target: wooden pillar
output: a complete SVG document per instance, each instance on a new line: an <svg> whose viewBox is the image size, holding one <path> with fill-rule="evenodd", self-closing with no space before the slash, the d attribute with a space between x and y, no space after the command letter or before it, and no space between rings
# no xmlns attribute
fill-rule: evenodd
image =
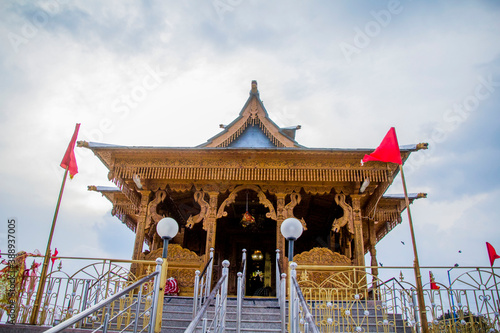
<svg viewBox="0 0 500 333"><path fill-rule="evenodd" d="M147 211L149 200L150 192L152 192L148 190L140 191L142 197L139 210L139 215L136 230L136 235L133 252L132 259L136 260L140 259L140 255L141 255L144 242L146 221L148 216ZM131 272L135 274L137 273L137 265L132 263L131 268Z"/></svg>
<svg viewBox="0 0 500 333"><path fill-rule="evenodd" d="M285 252L285 240L281 233L281 225L285 218L284 215L285 201L286 193L276 193L277 201L277 205L276 210L277 214L276 227L276 249L280 249L280 253L282 268L286 273L286 268L288 264L287 255Z"/></svg>
<svg viewBox="0 0 500 333"><path fill-rule="evenodd" d="M356 265L361 266L365 266L364 253L363 230L362 216L360 203L361 197L360 195L351 195L353 212L354 225L355 235L354 234L355 240L355 245L354 254L355 252Z"/></svg>
<svg viewBox="0 0 500 333"><path fill-rule="evenodd" d="M215 248L216 232L217 210L218 198L219 192L209 192L209 206L208 211L204 219L203 224L203 229L207 232L206 241L206 247L205 251L206 259L208 260L209 253L211 248Z"/></svg>
<svg viewBox="0 0 500 333"><path fill-rule="evenodd" d="M371 265L372 267L371 272L375 279L376 278L378 277L378 263L376 255L376 240L375 225L375 221L370 221L368 222L369 226L369 233L370 245Z"/></svg>

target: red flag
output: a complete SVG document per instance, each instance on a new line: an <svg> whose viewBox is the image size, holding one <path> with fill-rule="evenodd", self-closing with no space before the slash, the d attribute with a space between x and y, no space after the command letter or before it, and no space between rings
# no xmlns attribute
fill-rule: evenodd
<svg viewBox="0 0 500 333"><path fill-rule="evenodd" d="M361 162L362 166L366 161L378 161L396 163L402 166L402 162L398 143L396 135L395 128L391 127L379 146L378 146L374 152L368 155L365 155Z"/></svg>
<svg viewBox="0 0 500 333"><path fill-rule="evenodd" d="M498 256L494 248L490 243L486 242L486 245L490 262L490 265L493 266L495 259L500 258L499 254Z"/></svg>
<svg viewBox="0 0 500 333"><path fill-rule="evenodd" d="M58 254L58 251L56 247L54 253L51 258L52 264L53 265L55 261L56 260L58 259L56 258Z"/></svg>
<svg viewBox="0 0 500 333"><path fill-rule="evenodd" d="M432 290L439 290L440 288L436 283L434 279L434 277L431 271L429 271L430 281L430 285Z"/></svg>
<svg viewBox="0 0 500 333"><path fill-rule="evenodd" d="M81 124L77 123L76 126L73 136L69 144L65 154L60 165L64 169L68 168L69 170L70 178L73 178L74 175L78 173L78 169L75 156L74 153L74 149L80 125Z"/></svg>

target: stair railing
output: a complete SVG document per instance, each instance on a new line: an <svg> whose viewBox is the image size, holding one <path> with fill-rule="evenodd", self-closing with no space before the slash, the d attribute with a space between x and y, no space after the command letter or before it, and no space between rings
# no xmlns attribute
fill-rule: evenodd
<svg viewBox="0 0 500 333"><path fill-rule="evenodd" d="M187 328L183 333L192 333L199 330L197 326L203 318L202 331L203 333L210 332L224 332L226 323L227 294L229 265L231 265L227 259L222 262L223 268L221 277L214 288L211 292L198 312ZM213 317L209 322L208 313L208 309L213 300L215 300L215 308Z"/></svg>
<svg viewBox="0 0 500 333"><path fill-rule="evenodd" d="M320 332L314 321L313 317L309 310L306 302L296 279L296 271L297 263L291 261L290 266L290 279L289 302L289 332L294 333L301 332L299 325L302 324L304 325L303 332L307 333L310 331L314 333L318 333Z"/></svg>
<svg viewBox="0 0 500 333"><path fill-rule="evenodd" d="M158 300L160 288L160 276L163 259L159 258L155 261L157 262L156 271L143 278L117 293L103 300L91 307L49 329L44 333L53 333L60 332L86 318L97 312L100 315L104 314L104 320L102 324L92 332L101 331L105 333L108 331L110 325L114 320L119 318L132 308L134 312L133 319L123 330L124 331L133 325L133 333L137 332L140 319L146 320L147 316L150 316L148 324L140 332L147 328L149 333L153 333L156 316ZM111 303L132 292L135 289L139 289L134 302L110 318L112 314L109 310ZM154 278L153 289L143 295L143 290L148 291L142 286ZM144 306L141 312L141 305L144 300L152 301L149 306Z"/></svg>
<svg viewBox="0 0 500 333"><path fill-rule="evenodd" d="M214 249L212 247L210 250L209 259L205 265L201 274L199 270L195 271L194 293L193 298L193 320L196 315L199 308L201 308L210 293L213 264Z"/></svg>
<svg viewBox="0 0 500 333"><path fill-rule="evenodd" d="M281 327L281 332L286 333L286 274L282 272L282 269L280 261L280 251L278 248L276 251L276 285L275 283L276 289L276 296L277 296L280 309Z"/></svg>
<svg viewBox="0 0 500 333"><path fill-rule="evenodd" d="M276 257L275 278L276 292L276 296L279 300L280 298L280 294L281 290L279 286L280 285L282 269L281 270L280 257L280 250L278 249L276 249Z"/></svg>
<svg viewBox="0 0 500 333"><path fill-rule="evenodd" d="M418 301L417 303L416 297L415 290L411 289L411 290L406 289L398 280L397 278L393 277L384 282L377 284L375 288L368 289L368 291L373 293L374 300L377 298L375 294L376 293L379 295L384 295L384 302L390 301L385 294L381 292L382 287L389 286L389 282L392 282L392 288L389 287L391 296L395 299L395 303L400 302L401 305L399 306L406 322L411 322L413 319L418 326L419 324L419 314L417 308ZM399 285L400 288L399 297L395 287L394 288L395 283ZM410 313L409 313L403 309L411 309ZM407 305L407 302L412 304L409 308Z"/></svg>
<svg viewBox="0 0 500 333"><path fill-rule="evenodd" d="M280 313L281 323L281 331L282 333L286 333L286 277L287 277L286 273L282 273L281 275L280 288L280 296L278 300L279 300Z"/></svg>
<svg viewBox="0 0 500 333"><path fill-rule="evenodd" d="M240 272L237 273L237 309L236 328L236 332L239 333L241 329L241 323L242 309L243 299L245 295L246 279L246 265L247 267L246 258L246 249L242 249L242 260L240 268Z"/></svg>

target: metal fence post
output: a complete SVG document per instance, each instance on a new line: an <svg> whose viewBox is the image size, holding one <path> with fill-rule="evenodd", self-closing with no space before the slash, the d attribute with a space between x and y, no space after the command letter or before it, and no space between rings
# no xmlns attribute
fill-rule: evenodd
<svg viewBox="0 0 500 333"><path fill-rule="evenodd" d="M282 272L281 276L280 291L281 298L280 296L280 304L281 324L281 329L282 333L286 333L286 274Z"/></svg>
<svg viewBox="0 0 500 333"><path fill-rule="evenodd" d="M227 277L224 280L221 290L222 302L222 313L221 322L222 332L226 331L225 330L226 316L227 301L228 279L229 268L230 263L228 260L224 260L222 263L223 266L222 275Z"/></svg>
<svg viewBox="0 0 500 333"><path fill-rule="evenodd" d="M237 274L237 309L236 328L236 332L239 333L241 329L241 316L242 308L241 310L242 302L242 277L243 273L239 272Z"/></svg>
<svg viewBox="0 0 500 333"><path fill-rule="evenodd" d="M136 333L138 328L139 321L140 307L142 295L142 286L141 286L137 295L137 302L135 312L135 317L134 328L133 332Z"/></svg>
<svg viewBox="0 0 500 333"><path fill-rule="evenodd" d="M199 274L200 276L200 271L196 269L195 274L194 290L193 299L193 319L196 317L197 311L198 300L199 286L200 279Z"/></svg>
<svg viewBox="0 0 500 333"><path fill-rule="evenodd" d="M156 261L156 271L160 273L159 274L155 276L154 283L154 289L152 305L151 311L150 322L149 333L153 333L154 331L156 321L157 313L157 308L159 295L160 285L160 278L161 280L160 274L162 268L163 260L162 258L157 258Z"/></svg>
<svg viewBox="0 0 500 333"><path fill-rule="evenodd" d="M280 298L280 296L281 288L278 287L280 283L281 280L279 267L280 251L279 249L276 249L276 253L275 274L276 282L275 280L276 290L276 295L279 300Z"/></svg>
<svg viewBox="0 0 500 333"><path fill-rule="evenodd" d="M209 257L210 263L207 269L206 276L206 285L204 293L204 297L208 297L210 294L211 290L211 286L212 272L213 264L214 248L210 248L210 253Z"/></svg>
<svg viewBox="0 0 500 333"><path fill-rule="evenodd" d="M297 264L294 262L290 262L290 280L289 285L290 283L289 296L289 329L291 333L297 333L298 326L297 323L297 302L295 287L292 280L294 278L296 278L296 270Z"/></svg>

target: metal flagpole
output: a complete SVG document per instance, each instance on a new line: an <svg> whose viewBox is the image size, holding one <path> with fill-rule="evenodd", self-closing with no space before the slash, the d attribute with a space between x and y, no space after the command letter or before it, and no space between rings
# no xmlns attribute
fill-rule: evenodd
<svg viewBox="0 0 500 333"><path fill-rule="evenodd" d="M421 324L422 332L427 333L429 332L424 297L419 263L416 244L413 226L411 215L409 202L405 180L402 165L399 165L403 186L406 206L409 222L413 248L414 254L414 268L416 280L417 295L419 306L420 320Z"/></svg>
<svg viewBox="0 0 500 333"><path fill-rule="evenodd" d="M35 325L37 324L37 319L40 306L42 299L42 294L44 289L45 283L48 267L48 263L50 259L50 249L54 231L59 209L65 185L69 168L69 162L67 167L66 167L59 195L55 211L49 236L45 253L44 260L37 291L35 301L31 315L30 324Z"/></svg>

